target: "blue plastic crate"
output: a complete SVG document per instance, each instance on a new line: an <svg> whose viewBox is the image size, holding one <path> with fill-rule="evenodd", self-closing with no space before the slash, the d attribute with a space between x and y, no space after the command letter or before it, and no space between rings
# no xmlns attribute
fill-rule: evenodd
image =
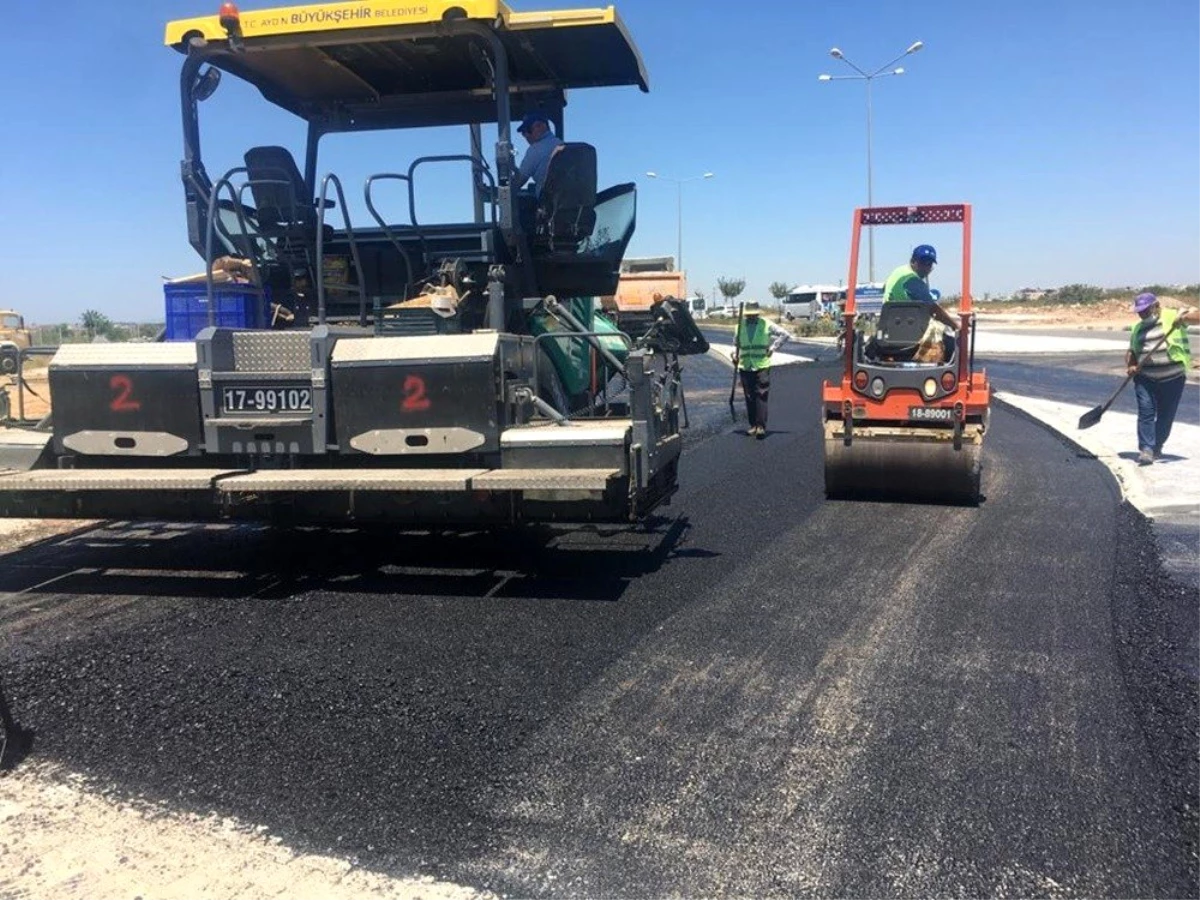
<svg viewBox="0 0 1200 900"><path fill-rule="evenodd" d="M206 284L200 283L164 284L166 331L166 341L185 341L194 339L201 330L209 325L209 309ZM214 315L212 323L220 327L241 328L263 328L267 298L248 285L214 285L213 294Z"/></svg>

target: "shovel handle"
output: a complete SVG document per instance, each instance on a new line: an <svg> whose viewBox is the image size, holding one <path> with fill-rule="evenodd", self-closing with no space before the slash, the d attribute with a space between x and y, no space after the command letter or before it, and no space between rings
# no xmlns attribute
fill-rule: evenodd
<svg viewBox="0 0 1200 900"><path fill-rule="evenodd" d="M739 349L737 345L738 336L743 322L744 310L745 303L744 302L739 305L739 312L734 335L734 345L731 360L733 364L733 371L729 402L731 416L736 423L735 401L738 378L738 365L740 358Z"/></svg>

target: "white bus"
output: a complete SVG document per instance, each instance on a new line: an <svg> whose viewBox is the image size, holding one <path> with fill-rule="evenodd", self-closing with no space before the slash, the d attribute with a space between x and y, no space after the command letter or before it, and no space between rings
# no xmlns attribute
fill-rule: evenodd
<svg viewBox="0 0 1200 900"><path fill-rule="evenodd" d="M843 286L828 284L808 284L794 286L782 300L782 314L785 321L805 320L814 321L826 315L835 316L846 296L846 290Z"/></svg>
<svg viewBox="0 0 1200 900"><path fill-rule="evenodd" d="M693 296L684 300L693 319L698 320L706 318L708 312L705 298Z"/></svg>

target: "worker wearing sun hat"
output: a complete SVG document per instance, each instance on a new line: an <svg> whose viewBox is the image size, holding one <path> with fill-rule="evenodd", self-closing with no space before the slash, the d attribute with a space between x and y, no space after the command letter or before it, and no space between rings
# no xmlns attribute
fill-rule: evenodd
<svg viewBox="0 0 1200 900"><path fill-rule="evenodd" d="M747 435L761 440L766 437L770 380L771 356L790 339L790 332L762 317L762 310L759 302L751 301L743 304L742 313L735 329L733 361L743 388L749 425Z"/></svg>
<svg viewBox="0 0 1200 900"><path fill-rule="evenodd" d="M1132 375L1138 408L1137 432L1139 449L1138 465L1149 465L1162 456L1163 446L1169 436L1184 388L1191 359L1186 325L1200 324L1200 311L1188 308L1180 309L1164 307L1154 293L1144 292L1134 299L1133 308L1140 320L1132 327L1130 342L1126 355L1127 374Z"/></svg>

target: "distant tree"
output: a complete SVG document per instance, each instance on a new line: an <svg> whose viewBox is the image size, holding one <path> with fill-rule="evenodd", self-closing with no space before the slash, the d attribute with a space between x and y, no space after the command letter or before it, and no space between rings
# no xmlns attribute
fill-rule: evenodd
<svg viewBox="0 0 1200 900"><path fill-rule="evenodd" d="M723 277L719 277L717 284L719 290L726 301L730 302L743 292L745 285L745 278L740 278L736 279Z"/></svg>
<svg viewBox="0 0 1200 900"><path fill-rule="evenodd" d="M782 300L789 292L790 288L788 284L783 282L776 281L769 284L768 291L772 297L778 300Z"/></svg>
<svg viewBox="0 0 1200 900"><path fill-rule="evenodd" d="M1055 293L1055 302L1061 304L1089 304L1099 302L1103 297L1103 292L1099 287L1082 284L1071 284L1059 288Z"/></svg>
<svg viewBox="0 0 1200 900"><path fill-rule="evenodd" d="M112 331L114 326L110 319L104 314L98 311L89 309L82 314L80 321L88 336L89 340L93 340L99 335L107 337Z"/></svg>

